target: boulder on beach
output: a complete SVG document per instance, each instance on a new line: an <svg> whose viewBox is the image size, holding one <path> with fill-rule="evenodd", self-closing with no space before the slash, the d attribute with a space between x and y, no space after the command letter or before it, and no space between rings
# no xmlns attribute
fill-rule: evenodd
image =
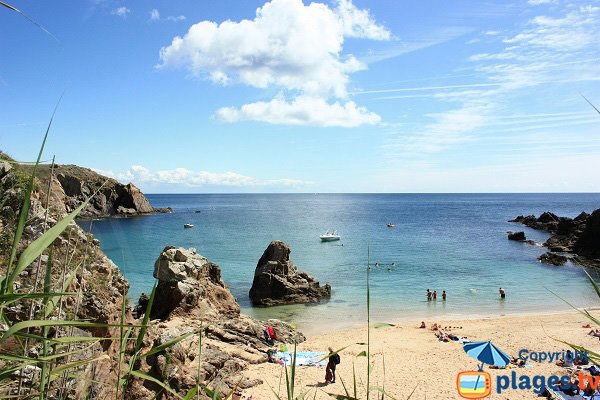
<svg viewBox="0 0 600 400"><path fill-rule="evenodd" d="M329 284L321 285L310 275L303 271L299 271L290 259L290 246L281 241L272 241L264 252L257 265L252 286L249 293L250 298L253 304L259 306L268 306L284 304L292 304L315 303L331 297L331 288Z"/></svg>

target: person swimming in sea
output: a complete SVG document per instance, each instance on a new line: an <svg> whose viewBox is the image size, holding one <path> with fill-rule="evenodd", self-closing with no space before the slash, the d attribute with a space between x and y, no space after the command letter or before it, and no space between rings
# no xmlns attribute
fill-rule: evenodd
<svg viewBox="0 0 600 400"><path fill-rule="evenodd" d="M501 286L499 289L500 298L503 299L505 299L506 298L505 289L504 290Z"/></svg>
<svg viewBox="0 0 600 400"><path fill-rule="evenodd" d="M442 300L445 301L446 301L447 295L445 290L443 290L442 295Z"/></svg>
<svg viewBox="0 0 600 400"><path fill-rule="evenodd" d="M432 293L429 288L428 290L427 288L426 297L427 295L427 300L430 301L432 300Z"/></svg>
<svg viewBox="0 0 600 400"><path fill-rule="evenodd" d="M437 300L437 292L438 291L434 290L433 295L433 299L434 301Z"/></svg>

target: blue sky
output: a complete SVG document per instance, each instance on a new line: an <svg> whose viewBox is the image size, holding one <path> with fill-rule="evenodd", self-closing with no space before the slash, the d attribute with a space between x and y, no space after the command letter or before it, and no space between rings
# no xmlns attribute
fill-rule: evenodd
<svg viewBox="0 0 600 400"><path fill-rule="evenodd" d="M64 91L44 157L56 156L59 163L91 167L150 192L556 192L600 191L600 118L579 94L600 105L600 1L549 0L420 2L347 0L313 2L297 0L199 2L195 1L120 1L106 0L35 2L13 0L12 4L53 33L55 39L12 11L1 9L0 110L0 147L19 160L33 160L55 103Z"/></svg>

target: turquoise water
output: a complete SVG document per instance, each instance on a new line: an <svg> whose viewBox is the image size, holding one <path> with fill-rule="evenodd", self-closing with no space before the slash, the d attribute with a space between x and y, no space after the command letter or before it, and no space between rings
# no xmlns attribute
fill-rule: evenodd
<svg viewBox="0 0 600 400"><path fill-rule="evenodd" d="M130 297L134 299L151 288L154 261L166 245L194 247L202 254L221 266L224 279L246 313L262 318L276 317L292 321L305 328L324 322L329 325L352 325L364 320L366 312L366 268L368 256L373 267L370 273L371 303L374 318L390 321L448 316L482 316L562 310L569 308L547 290L551 289L578 306L596 305L598 300L579 267L571 265L557 267L540 264L536 259L545 249L506 240L506 230L525 230L527 238L543 242L549 235L506 221L520 214L537 214L549 210L559 215L573 217L582 211L590 212L600 206L600 194L288 194L158 195L147 196L155 207L173 207L174 213L122 219L106 219L93 222L92 229L106 254L120 267L131 284ZM291 257L298 267L309 272L322 282L330 283L333 289L331 301L315 306L292 306L261 309L252 308L248 296L256 263L271 240L282 240L292 245ZM321 243L318 236L330 228L336 229L343 238L338 242ZM448 293L448 301L426 302L425 292L427 288ZM507 290L507 301L497 299L500 285ZM183 229L183 223L195 224L193 229ZM395 222L396 228L387 228L387 222ZM81 222L82 226L89 228L89 222Z"/></svg>

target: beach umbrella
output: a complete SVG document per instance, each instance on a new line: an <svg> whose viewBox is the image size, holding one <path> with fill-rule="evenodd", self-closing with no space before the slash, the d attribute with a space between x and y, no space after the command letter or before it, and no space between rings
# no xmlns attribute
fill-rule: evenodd
<svg viewBox="0 0 600 400"><path fill-rule="evenodd" d="M489 341L485 342L465 343L463 349L467 354L481 362L480 371L484 364L493 365L499 367L504 367L512 360L505 353L495 346Z"/></svg>

